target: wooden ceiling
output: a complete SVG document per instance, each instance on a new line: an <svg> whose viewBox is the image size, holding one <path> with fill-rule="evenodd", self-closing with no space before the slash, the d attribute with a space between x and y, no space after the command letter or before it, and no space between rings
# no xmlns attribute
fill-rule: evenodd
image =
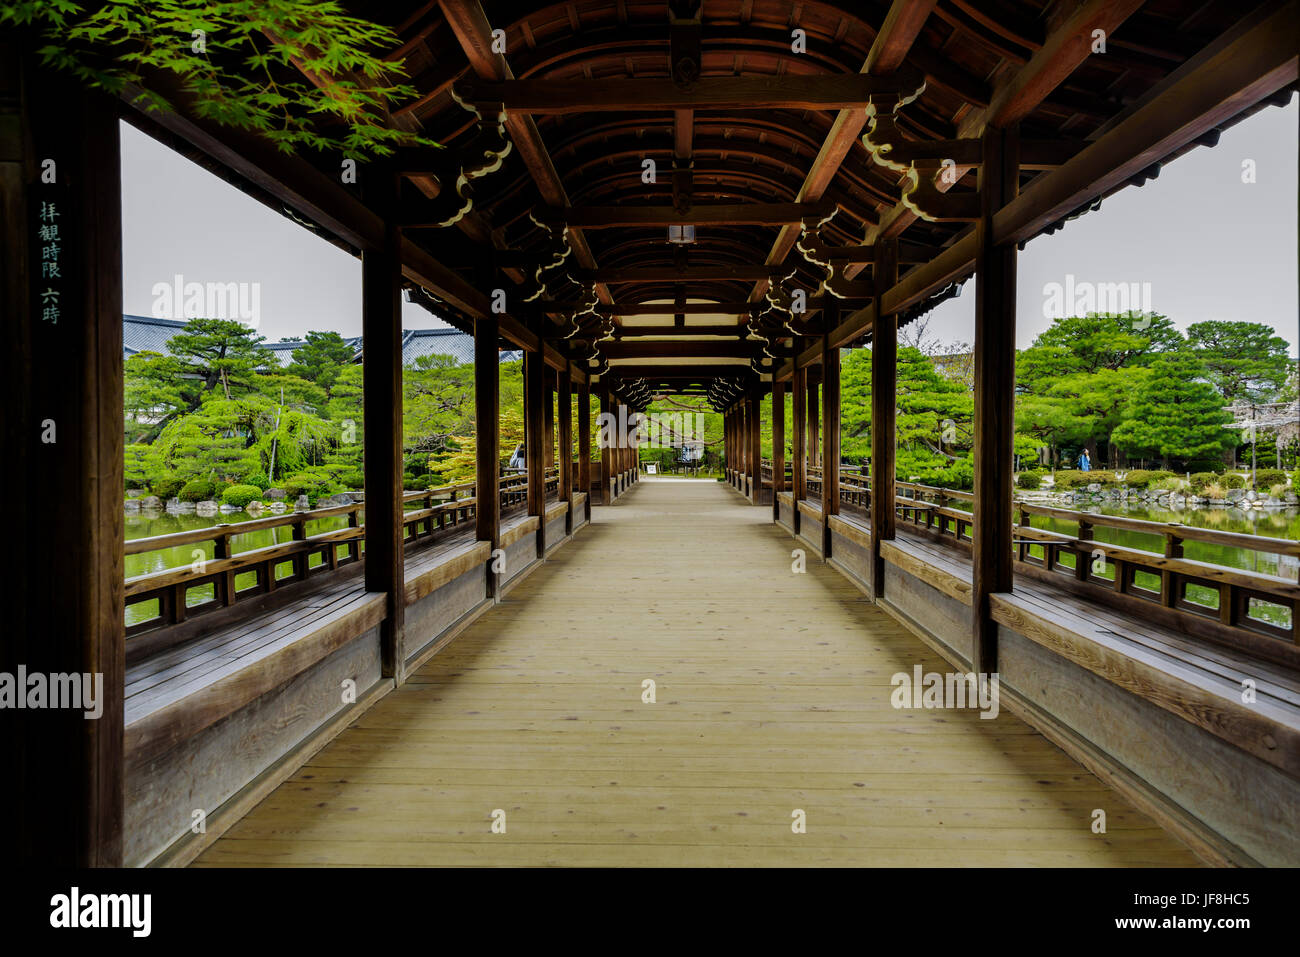
<svg viewBox="0 0 1300 957"><path fill-rule="evenodd" d="M569 272L600 300L561 349L617 376L635 372L664 387L704 382L705 376L682 366L749 375L764 342L745 338L740 326L763 301L772 278L797 265L792 283L815 291L823 278L796 251L801 216L825 207L836 211L817 239L840 254L844 280L869 281L874 240L902 238L900 276L941 254L971 229L968 222L927 221L902 202L906 174L875 162L861 141L868 114L853 97L870 83L901 88L923 77L925 90L897 113L898 132L909 142L972 140L989 127L1018 123L1023 144L1022 188L1077 153L1222 34L1272 3L1249 0L830 0L826 2L758 0L590 0L566 3L369 1L344 4L356 15L390 25L402 41L396 50L421 95L395 112L393 123L417 129L456 152L480 132L457 96L505 102L505 132L513 144L500 169L473 182L473 209L452 227L409 229L410 239L469 283L483 283L483 262L495 263L504 284L524 295L534 268L549 261L557 239L547 222L569 222ZM511 315L552 338L570 331L564 311L581 303L549 292ZM816 302L765 349L778 363L809 345L801 335L822 331ZM443 187L417 169L405 178L404 201L416 209ZM940 186L955 196L974 192L974 170L958 165L956 182ZM668 243L667 223L694 223L694 244ZM1105 31L1105 53L1088 49L1094 29ZM655 164L654 182L643 176L647 160Z"/></svg>

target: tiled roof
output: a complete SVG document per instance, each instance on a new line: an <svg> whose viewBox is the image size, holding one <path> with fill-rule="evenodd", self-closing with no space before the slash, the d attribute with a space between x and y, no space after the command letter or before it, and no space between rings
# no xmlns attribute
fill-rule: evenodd
<svg viewBox="0 0 1300 957"><path fill-rule="evenodd" d="M451 355L461 364L473 361L473 337L453 328L404 330L402 341L402 365L413 365L418 357L425 355ZM185 327L186 321L129 315L124 315L123 337L124 359L138 352L152 351L168 354L167 342ZM278 342L264 341L263 346L274 354L282 367L292 363L293 352L306 344L301 339ZM345 337L344 341L353 349L353 361L360 361L363 343L362 337ZM503 362L517 360L523 354L519 352L502 352L499 360Z"/></svg>

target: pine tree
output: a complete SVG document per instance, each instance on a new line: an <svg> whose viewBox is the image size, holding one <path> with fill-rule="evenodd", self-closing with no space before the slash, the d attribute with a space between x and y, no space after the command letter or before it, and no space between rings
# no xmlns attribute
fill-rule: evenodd
<svg viewBox="0 0 1300 957"><path fill-rule="evenodd" d="M1192 352L1180 350L1164 354L1151 364L1146 382L1136 395L1122 422L1112 434L1112 441L1127 452L1160 457L1166 469L1175 461L1181 464L1212 461L1234 443L1234 437L1224 426L1232 419L1223 407L1223 398L1208 380L1204 363Z"/></svg>

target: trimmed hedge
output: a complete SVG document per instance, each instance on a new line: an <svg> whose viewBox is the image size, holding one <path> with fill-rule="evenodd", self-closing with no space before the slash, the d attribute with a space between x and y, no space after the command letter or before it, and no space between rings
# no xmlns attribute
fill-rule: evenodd
<svg viewBox="0 0 1300 957"><path fill-rule="evenodd" d="M222 493L222 503L242 508L247 506L250 502L260 500L263 492L255 485L241 484L228 486Z"/></svg>
<svg viewBox="0 0 1300 957"><path fill-rule="evenodd" d="M199 502L213 499L216 493L216 488L213 482L205 479L194 479L184 484L175 497L185 502Z"/></svg>
<svg viewBox="0 0 1300 957"><path fill-rule="evenodd" d="M1016 478L1017 486L1022 489L1031 490L1039 489L1042 485L1043 477L1041 473L1036 471L1026 471L1018 474Z"/></svg>
<svg viewBox="0 0 1300 957"><path fill-rule="evenodd" d="M1280 484L1285 484L1287 480L1287 475L1283 470L1269 468L1271 469L1258 469L1255 474L1254 488L1258 490L1269 490L1274 486Z"/></svg>

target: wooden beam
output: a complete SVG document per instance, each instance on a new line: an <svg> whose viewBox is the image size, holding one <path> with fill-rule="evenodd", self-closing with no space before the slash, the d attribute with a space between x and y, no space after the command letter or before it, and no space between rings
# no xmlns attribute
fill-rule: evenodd
<svg viewBox="0 0 1300 957"><path fill-rule="evenodd" d="M793 375L791 386L793 437L792 438L792 496L794 504L791 518L793 531L797 534L800 529L800 515L798 505L806 497L807 491L806 481L808 444L807 437L807 415L805 405L807 391L806 374L802 369L796 369Z"/></svg>
<svg viewBox="0 0 1300 957"><path fill-rule="evenodd" d="M756 385L751 388L746 400L746 410L748 434L748 458L746 469L750 477L750 505L760 505L762 496L761 455L761 411L762 389Z"/></svg>
<svg viewBox="0 0 1300 957"><path fill-rule="evenodd" d="M607 383L601 382L599 387L600 415L598 422L598 432L601 472L601 488L602 504L609 506L612 502L612 481L615 470L613 462L615 451L613 447L616 429L608 427L613 406L610 392Z"/></svg>
<svg viewBox="0 0 1300 957"><path fill-rule="evenodd" d="M381 628L381 672L400 684L404 677L404 578L402 456L403 401L401 347L401 232L390 220L385 226L383 247L362 252L362 331L366 348L363 375L366 400L364 409L366 452L364 459L366 502L365 583L367 591L386 593L385 618ZM368 204L391 214L396 204L397 182L395 174L373 174Z"/></svg>
<svg viewBox="0 0 1300 957"><path fill-rule="evenodd" d="M591 520L591 490L592 482L591 459L590 384L588 380L580 383L578 394L578 442L579 456L578 483L585 496L584 509L584 519Z"/></svg>
<svg viewBox="0 0 1300 957"><path fill-rule="evenodd" d="M0 639L0 670L8 674L95 675L94 699L79 707L20 708L8 701L0 723L5 780L6 858L14 864L58 868L119 867L123 864L125 632L122 607L124 566L121 168L116 103L81 89L65 75L44 69L9 36L0 39L0 301L6 337L3 391L6 498L17 504L8 522L18 555L5 576L10 598ZM38 230L54 224L58 229L58 252L49 251ZM29 689L18 685L19 703Z"/></svg>
<svg viewBox="0 0 1300 957"><path fill-rule="evenodd" d="M667 379L672 378L694 381L704 381L717 378L748 378L753 374L748 361L742 363L728 364L692 364L670 365L623 364L612 366L609 374L623 378Z"/></svg>
<svg viewBox="0 0 1300 957"><path fill-rule="evenodd" d="M884 563L880 553L880 542L895 539L897 362L897 315L888 314L877 317L873 325L871 364L871 483L870 512L872 549L870 579L873 598L879 599L884 593ZM881 240L875 246L877 257L873 269L874 279L888 287L896 281L898 266L893 240Z"/></svg>
<svg viewBox="0 0 1300 957"><path fill-rule="evenodd" d="M524 355L524 368L525 455L527 471L527 514L540 517L536 536L537 546L536 557L541 558L545 555L545 459L544 408L547 399L545 363L540 352L529 352Z"/></svg>
<svg viewBox="0 0 1300 957"><path fill-rule="evenodd" d="M994 214L1014 197L1018 181L1017 129L991 129L985 132L985 162L980 170L980 192L984 208L976 229L978 248L976 276L974 372L974 486L972 601L973 623L972 667L977 673L990 674L997 672L997 626L991 614L988 596L1012 590L1014 553L1012 548L1013 506L1014 389L1009 386L1015 381L1016 244L997 245L993 233Z"/></svg>
<svg viewBox="0 0 1300 957"><path fill-rule="evenodd" d="M621 267L574 271L576 278L611 284L619 283L652 282L661 283L723 281L751 281L783 275L785 271L778 267L723 265L700 265L679 268L674 266Z"/></svg>
<svg viewBox="0 0 1300 957"><path fill-rule="evenodd" d="M476 472L476 540L488 542L494 552L500 545L500 506L499 483L500 471L499 436L499 334L495 317L489 315L474 321L475 354L474 359L475 390ZM489 596L496 596L498 589L498 575L491 570L495 561L494 555L487 572Z"/></svg>
<svg viewBox="0 0 1300 957"><path fill-rule="evenodd" d="M779 494L785 490L785 415L784 384L774 381L772 385L771 399L772 403L771 420L772 462L772 493L773 521L779 521Z"/></svg>
<svg viewBox="0 0 1300 957"><path fill-rule="evenodd" d="M1289 2L1259 21L1142 104L1092 144L1051 173L1040 177L994 217L994 238L999 244L1032 238L1045 227L1120 184L1297 79L1297 59L1293 39L1299 4Z"/></svg>
<svg viewBox="0 0 1300 957"><path fill-rule="evenodd" d="M896 71L902 65L937 0L893 0L860 70L863 75L884 76ZM796 197L799 202L815 202L822 198L846 157L856 147L866 121L865 110L847 109L838 114ZM787 225L778 235L766 260L769 264L778 265L786 259L799 236L799 230ZM751 294L750 299L759 299L767 289L768 280L758 281Z"/></svg>
<svg viewBox="0 0 1300 957"><path fill-rule="evenodd" d="M576 228L587 229L648 226L652 227L687 224L702 225L778 225L800 222L808 218L823 219L835 209L834 203L740 203L697 205L678 210L670 206L585 206L562 208L550 207L537 211L536 218L544 222L560 222Z"/></svg>
<svg viewBox="0 0 1300 957"><path fill-rule="evenodd" d="M559 479L558 488L560 501L568 503L569 507L565 514L565 535L573 534L573 509L572 505L574 476L573 459L572 408L572 386L567 368L558 378L557 405L556 414L558 418L558 445Z"/></svg>
<svg viewBox="0 0 1300 957"><path fill-rule="evenodd" d="M533 79L492 82L465 80L457 85L458 95L468 102L503 104L508 113L549 115L602 112L704 110L843 110L864 109L873 99L883 95L912 92L916 87L912 78L880 77L858 74L831 74L827 75L743 76L705 77L684 88L669 78L587 79Z"/></svg>
<svg viewBox="0 0 1300 957"><path fill-rule="evenodd" d="M823 559L829 560L832 556L832 533L828 517L839 514L840 419L840 349L831 346L827 337L821 336L823 354L822 363L823 434L822 475ZM828 319L834 320L834 315L828 312Z"/></svg>
<svg viewBox="0 0 1300 957"><path fill-rule="evenodd" d="M602 355L609 359L689 358L753 358L763 355L760 343L734 340L706 340L696 338L687 340L644 340L628 339L599 342Z"/></svg>

